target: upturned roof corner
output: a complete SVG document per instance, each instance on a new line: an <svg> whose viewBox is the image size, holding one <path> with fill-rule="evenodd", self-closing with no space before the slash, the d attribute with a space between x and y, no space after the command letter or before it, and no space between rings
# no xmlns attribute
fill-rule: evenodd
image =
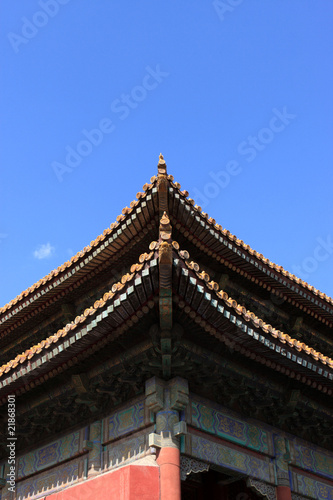
<svg viewBox="0 0 333 500"><path fill-rule="evenodd" d="M16 398L17 456L21 459L42 444L52 443L66 428L81 429L80 442L84 443L87 427L95 416L103 415L106 420L131 406L134 420L142 423L138 429L130 425L124 434L111 434L105 424L101 445L113 447L113 441L132 439L133 432L145 433L153 423L142 396L147 381L160 379L172 402L172 392L181 379L187 380L191 396L214 403L213 412L223 404L227 415L243 415L265 427L289 435L293 428L292 447L299 438L331 450L333 445L333 413L331 407L333 372L333 300L273 263L218 224L202 210L167 170L165 158L160 154L157 172L108 228L81 251L0 310L0 435L7 434L8 395ZM186 454L196 432L203 433L207 427L196 427L192 399L191 405L183 411L181 423L189 422L189 435L180 442ZM273 443L261 449L268 464L275 448ZM5 460L9 451L0 439L0 459ZM241 436L238 444L244 448L250 440L246 432L246 443ZM37 480L44 471L38 469L30 477ZM34 432L42 425L43 434ZM82 452L86 453L88 446L83 445ZM260 442L268 442L265 436Z"/></svg>
<svg viewBox="0 0 333 500"><path fill-rule="evenodd" d="M174 225L174 232L184 234L197 249L275 296L306 313L327 327L332 327L333 299L266 258L220 225L201 210L186 190L181 191L181 187L167 171L166 163L161 153L158 163L158 175L151 178L151 182L143 185L143 192L137 193L136 200L132 201L129 207L125 207L115 222L81 251L5 305L0 308L0 335L5 337L41 312L43 308L50 306L62 296L83 285L102 265L107 267L111 253L113 261L120 258L143 237L155 222L154 217L158 214L158 221L166 213Z"/></svg>

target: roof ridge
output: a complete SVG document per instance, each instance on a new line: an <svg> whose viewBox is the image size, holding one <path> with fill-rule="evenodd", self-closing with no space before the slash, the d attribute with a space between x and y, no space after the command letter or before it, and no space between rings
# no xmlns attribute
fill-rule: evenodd
<svg viewBox="0 0 333 500"><path fill-rule="evenodd" d="M144 253L139 256L139 262L132 265L130 269L130 273L125 273L117 283L114 283L109 291L104 293L103 296L95 301L93 306L86 308L82 314L75 317L75 319L56 332L20 354L0 367L0 379L3 374L17 367L19 363L22 363L28 359L29 360L36 354L40 353L42 349L47 348L53 343L55 344L61 337L66 337L68 333L76 328L80 324L85 322L88 316L92 316L110 300L114 298L124 287L126 283L134 279L135 274L141 270L144 266L145 262L149 262L152 258L154 254L154 248L148 253ZM150 243L149 247L155 243L154 241Z"/></svg>
<svg viewBox="0 0 333 500"><path fill-rule="evenodd" d="M196 274L198 278L206 284L208 288L212 291L230 307L231 307L236 311L238 315L242 315L245 320L253 323L256 328L260 327L265 333L269 333L272 337L276 338L283 343L287 343L291 348L295 348L299 351L304 351L307 355L311 355L316 361L320 360L324 365L328 364L333 369L333 359L332 359L309 346L304 343L292 338L287 334L275 328L260 318L233 299L224 291L219 289L219 285L215 281L211 280L209 274L203 270L200 273L200 266L195 262L189 260L190 256L188 250L180 250L178 242L173 242L173 247L177 252L179 256L184 262L186 266Z"/></svg>
<svg viewBox="0 0 333 500"><path fill-rule="evenodd" d="M69 268L88 253L115 230L129 213L130 215L134 209L140 202L140 200L146 197L148 193L153 187L157 180L156 176L151 177L151 183L144 184L143 189L144 192L138 192L136 196L137 199L132 201L129 207L124 207L121 214L118 215L115 222L111 223L110 227L106 228L103 233L99 235L88 245L74 255L67 261L51 271L49 273L22 292L9 302L0 308L0 315L6 312L19 302L19 301L28 296L41 286L62 272Z"/></svg>
<svg viewBox="0 0 333 500"><path fill-rule="evenodd" d="M160 154L158 166L159 176L162 174L169 180L172 187L176 189L180 193L187 203L191 205L206 221L222 234L239 246L279 273L312 292L315 295L333 305L333 298L286 270L281 266L274 263L252 248L242 240L233 235L229 230L225 229L206 213L202 211L201 207L195 204L195 201L189 197L189 193L185 190L181 191L181 186L178 182L174 182L174 177L171 175L167 175L166 164L162 154ZM121 214L117 216L116 222L114 222L99 235L88 245L78 252L67 261L50 272L38 281L19 294L9 302L0 308L0 316L9 310L24 298L27 297L42 285L70 267L88 253L116 229L128 214L132 213L133 209L139 204L140 200L146 197L148 192L152 189L158 178L157 176L152 176L149 183L144 184L143 188L144 192L138 192L135 199L130 203L130 207L124 207Z"/></svg>

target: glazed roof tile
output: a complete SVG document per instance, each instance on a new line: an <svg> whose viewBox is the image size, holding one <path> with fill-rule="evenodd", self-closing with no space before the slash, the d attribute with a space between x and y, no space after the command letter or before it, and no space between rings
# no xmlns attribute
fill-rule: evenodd
<svg viewBox="0 0 333 500"><path fill-rule="evenodd" d="M229 240L245 250L251 255L262 261L262 262L281 274L307 289L322 299L326 300L328 303L333 304L333 298L320 291L313 286L286 270L281 266L276 264L263 256L263 255L252 248L242 240L233 235L229 230L225 229L206 213L202 211L201 207L195 204L195 201L189 197L189 193L185 190L181 191L181 184L174 182L174 178L171 174L167 176L171 184L179 193L186 202L193 207L193 208L207 223L220 232L220 234L226 236Z"/></svg>
<svg viewBox="0 0 333 500"><path fill-rule="evenodd" d="M139 258L139 262L131 266L130 272L123 275L119 282L115 283L110 290L97 300L80 315L55 333L28 349L0 367L0 378L24 362L29 361L35 356L55 344L88 320L88 318L94 315L114 298L144 267L145 263L150 262L154 256L157 257L157 253L160 243L153 241L149 246L150 252L141 254ZM191 260L189 253L185 250L181 250L177 242L173 241L172 246L177 255L183 262L186 268L190 270L197 276L198 280L212 292L230 308L234 309L237 315L242 317L247 322L252 323L255 328L260 329L266 334L270 335L282 343L287 344L290 348L301 351L310 356L317 361L333 369L333 360L303 343L290 337L290 336L266 323L260 318L230 297L223 290L219 290L219 285L211 279L208 273L201 269L197 263Z"/></svg>
<svg viewBox="0 0 333 500"><path fill-rule="evenodd" d="M107 236L112 234L127 215L131 214L142 198L146 197L156 183L158 177L153 176L150 183L146 183L143 187L144 192L137 193L137 199L131 202L129 207L124 207L121 214L117 217L116 222L112 223L109 228L105 229L102 234L92 241L91 243L76 254L69 260L48 274L8 303L0 308L0 315L5 313L21 301L57 276L73 266L78 260L94 251L94 248L98 246ZM173 175L167 175L170 184L179 194L209 225L238 246L279 273L311 292L333 306L333 299L327 295L283 268L269 260L231 233L228 229L223 229L221 225L217 224L215 220L202 211L201 207L195 204L195 201L189 197L189 193L185 190L181 191L181 185L175 181Z"/></svg>
<svg viewBox="0 0 333 500"><path fill-rule="evenodd" d="M326 356L296 339L291 338L289 335L275 328L260 318L240 304L239 304L224 291L219 289L219 284L211 280L209 274L202 270L198 264L190 260L189 252L185 250L179 250L179 244L173 241L173 246L179 256L184 262L187 268L194 272L198 278L200 280L220 299L222 299L229 308L233 308L238 315L243 317L245 321L250 322L257 328L259 328L266 334L268 334L281 342L290 345L288 346L295 349L299 352L302 351L306 354L311 356L314 360L319 361L323 364L328 366L333 369L333 359Z"/></svg>
<svg viewBox="0 0 333 500"><path fill-rule="evenodd" d="M0 307L0 315L6 312L23 299L27 297L52 279L68 269L78 262L78 260L93 252L100 242L104 241L106 237L114 233L126 216L132 213L136 206L139 204L140 200L147 196L148 192L152 190L153 186L156 181L157 177L153 176L150 184L146 183L143 187L144 192L139 192L136 194L137 199L131 202L129 207L124 207L121 214L117 216L116 221L110 225L110 227L105 229L102 234L98 235L91 243L78 252L67 261L60 266L53 270L34 284L22 292L16 297L2 307Z"/></svg>
<svg viewBox="0 0 333 500"><path fill-rule="evenodd" d="M122 276L119 282L113 284L111 290L107 292L99 299L94 302L93 306L86 308L82 314L78 316L71 322L67 324L56 332L32 347L19 354L13 359L0 367L0 378L11 370L15 369L18 365L30 360L37 354L41 353L42 350L47 349L53 344L56 344L60 339L65 337L71 332L76 329L78 325L86 322L88 318L96 313L115 297L125 286L127 283L132 281L136 274L142 270L146 262L151 261L154 254L154 251L140 255L138 263L132 265L130 269L130 273L127 273ZM156 246L156 242L152 242L150 247L155 248Z"/></svg>

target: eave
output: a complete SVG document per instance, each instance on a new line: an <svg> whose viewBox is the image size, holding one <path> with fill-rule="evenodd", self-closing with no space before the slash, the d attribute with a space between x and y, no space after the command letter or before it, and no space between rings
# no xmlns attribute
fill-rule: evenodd
<svg viewBox="0 0 333 500"><path fill-rule="evenodd" d="M249 359L301 382L328 395L332 395L333 360L267 324L223 292L196 263L190 261L188 252L180 250L177 242L172 242L172 260L173 264L172 285L173 303L209 334ZM154 305L153 296L159 293L161 298L160 278L165 269L161 267L161 255L158 250L164 243L152 242L150 246L151 252L140 257L140 263L131 266L131 274L127 275L106 294L72 322L51 336L19 355L14 359L0 368L0 392L4 391L2 402L6 402L6 393L18 388L25 393L26 379L39 377L52 370L64 370L68 368L67 361L80 354L79 359L90 354L89 348L94 344L94 350L99 349L112 339L123 333L133 322L134 317L138 320L138 312L144 307L147 314Z"/></svg>
<svg viewBox="0 0 333 500"><path fill-rule="evenodd" d="M131 273L122 277L121 281L114 285L110 291L88 308L72 322L66 325L61 329L38 344L18 355L0 368L0 391L1 403L6 403L6 393L12 393L18 390L22 394L36 385L36 380L40 380L37 386L45 380L45 375L53 372L53 376L85 358L122 334L136 322L154 306L153 296L158 292L158 265L157 254L151 253L140 256L140 262L131 266Z"/></svg>
<svg viewBox="0 0 333 500"><path fill-rule="evenodd" d="M17 415L27 427L29 421L35 424L49 405L61 414L64 400L78 407L85 401L86 417L100 410L94 397L113 389L102 381L115 372L126 380L127 368L144 367L144 374L170 377L178 375L187 377L191 385L200 391L200 367L213 378L208 387L222 391L232 381L236 381L237 389L244 387L251 402L252 392L260 404L274 405L286 401L286 413L293 411L293 402L288 402L288 394L301 384L306 389L298 395L297 403L300 413L316 412L316 418L323 426L333 418L326 405L331 391L324 370L331 374L332 370L327 366L331 361L268 325L230 298L190 259L187 251L180 250L177 242L170 240L169 225L160 223L161 240L150 243L149 252L141 255L138 263L131 266L131 273L126 275L105 294L72 322L40 343L20 355L1 369L0 386L0 401L5 411L8 393L18 395ZM165 320L161 321L161 298L171 298L173 304L165 309ZM317 367L315 371L292 359L294 355ZM170 270L168 254L164 255L160 248L170 248L172 257ZM183 325L184 332L178 337L176 321ZM285 355L278 351L276 346L284 349ZM103 359L103 352L107 349L107 356ZM170 289L171 293L163 294Z"/></svg>
<svg viewBox="0 0 333 500"><path fill-rule="evenodd" d="M158 175L151 178L151 184L144 184L144 193L137 193L137 200L131 202L130 207L125 207L114 223L80 252L71 259L36 283L0 309L0 336L4 337L40 312L69 296L74 289L78 288L94 276L95 272L101 272L128 253L146 234L152 222L158 222L158 218L166 207L175 231L179 233L205 255L238 275L248 282L262 288L284 300L292 307L296 308L329 327L333 327L333 299L313 287L264 257L228 231L224 229L205 213L188 196L188 191L181 191L180 185L173 181L173 176L167 175L165 161L159 162Z"/></svg>
<svg viewBox="0 0 333 500"><path fill-rule="evenodd" d="M290 304L313 317L329 327L333 327L333 299L284 269L270 261L218 224L198 207L188 195L188 191L181 191L181 186L173 181L173 177L169 175L170 186L168 192L170 220L175 230L180 232L184 237L210 258L212 258L251 282L282 298Z"/></svg>
<svg viewBox="0 0 333 500"><path fill-rule="evenodd" d="M126 255L131 253L131 249L136 247L139 241L144 239L147 233L152 230L152 223L157 223L158 203L158 197L155 177L150 184L144 184L145 192L136 194L138 199L130 203L130 208L125 207L114 223L86 247L61 266L54 270L0 309L0 337L4 337L36 315L58 301L65 301L67 296L92 278L96 274L112 266L112 262L117 262Z"/></svg>
<svg viewBox="0 0 333 500"><path fill-rule="evenodd" d="M332 394L333 367L333 360L316 351L312 348L267 324L253 313L247 310L222 291L218 291L218 285L210 280L209 275L200 269L198 265L189 259L189 255L187 251L178 250L173 260L174 270L173 284L175 299L180 307L205 329L210 334L247 357L287 375L320 390L328 394Z"/></svg>

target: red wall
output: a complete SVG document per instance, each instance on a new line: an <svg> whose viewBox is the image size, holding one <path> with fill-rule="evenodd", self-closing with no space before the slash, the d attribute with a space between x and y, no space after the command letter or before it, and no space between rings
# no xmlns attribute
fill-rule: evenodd
<svg viewBox="0 0 333 500"><path fill-rule="evenodd" d="M102 474L93 479L85 481L77 485L45 497L46 500L142 500L159 500L159 467L134 465L128 465L112 472Z"/></svg>

